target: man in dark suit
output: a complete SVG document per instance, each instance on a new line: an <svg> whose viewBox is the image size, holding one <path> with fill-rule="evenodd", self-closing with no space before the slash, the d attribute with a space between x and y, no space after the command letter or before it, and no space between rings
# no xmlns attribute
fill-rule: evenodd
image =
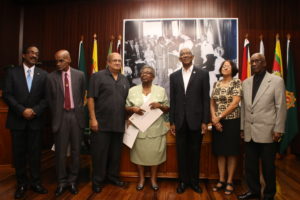
<svg viewBox="0 0 300 200"><path fill-rule="evenodd" d="M6 127L10 129L12 134L14 167L16 171L17 185L17 189L15 194L15 198L22 198L26 192L28 184L31 183L31 188L36 192L42 194L47 193L47 190L41 185L40 174L41 141L41 132L44 122L42 115L47 105L45 97L45 88L47 73L36 66L40 52L36 46L30 46L24 49L22 57L23 57L23 65L9 69L6 77L5 86L3 93L4 99L9 107ZM31 179L29 182L27 175L27 161L28 163Z"/></svg>
<svg viewBox="0 0 300 200"><path fill-rule="evenodd" d="M77 194L78 190L76 186L76 182L78 175L80 164L80 150L81 136L85 125L84 112L85 79L84 73L80 71L70 67L71 59L69 52L66 50L59 50L55 55L57 70L49 74L47 82L47 100L48 100L52 116L52 130L55 135L55 151L58 186L55 193L59 197L69 186L69 191L73 194ZM69 175L66 170L66 153L70 143L71 161Z"/></svg>
<svg viewBox="0 0 300 200"><path fill-rule="evenodd" d="M175 72L170 75L170 118L171 130L173 134L176 134L176 145L179 174L179 184L177 188L177 193L183 193L189 184L196 193L201 193L202 191L199 185L199 176L200 150L203 134L205 134L207 130L207 124L209 121L209 100L210 102L209 93L209 76L207 72L193 66L192 62L194 57L190 49L185 48L181 50L179 60L182 62L183 68Z"/></svg>

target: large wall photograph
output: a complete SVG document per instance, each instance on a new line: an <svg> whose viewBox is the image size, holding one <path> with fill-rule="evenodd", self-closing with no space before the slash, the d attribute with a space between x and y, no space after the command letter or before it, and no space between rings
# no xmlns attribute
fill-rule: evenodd
<svg viewBox="0 0 300 200"><path fill-rule="evenodd" d="M195 56L194 61L194 65L209 71L210 77L210 83L212 88L213 83L220 78L219 71L220 64L225 60L229 59L234 61L238 65L238 18L189 18L187 19L125 19L123 23L123 34L124 38L123 43L124 73L128 78L131 85L136 85L140 83L139 72L142 66L146 64L152 66L156 72L156 76L154 80L154 84L158 84L166 89L169 94L169 75L182 67L179 61L179 53L182 48L190 48Z"/></svg>

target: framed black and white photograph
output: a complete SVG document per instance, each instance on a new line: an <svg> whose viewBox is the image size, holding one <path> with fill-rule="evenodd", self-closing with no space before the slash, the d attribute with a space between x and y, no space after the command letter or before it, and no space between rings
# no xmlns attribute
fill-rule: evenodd
<svg viewBox="0 0 300 200"><path fill-rule="evenodd" d="M124 73L128 78L132 86L140 83L139 72L142 66L146 64L151 66L156 70L156 75L153 83L162 86L169 94L169 75L182 67L179 57L180 50L184 48L188 48L192 50L194 57L193 64L209 72L210 78L210 83L212 88L213 83L220 78L219 69L221 63L225 60L230 59L238 65L238 18L185 18L183 19L125 19L123 23L123 34L124 38L123 43Z"/></svg>

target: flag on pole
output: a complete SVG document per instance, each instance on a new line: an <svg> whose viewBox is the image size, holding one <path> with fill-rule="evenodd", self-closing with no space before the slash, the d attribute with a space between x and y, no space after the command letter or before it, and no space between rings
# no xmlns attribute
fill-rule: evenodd
<svg viewBox="0 0 300 200"><path fill-rule="evenodd" d="M261 34L260 39L260 44L259 53L263 55L264 55L265 50L264 47L263 41L263 37Z"/></svg>
<svg viewBox="0 0 300 200"><path fill-rule="evenodd" d="M92 67L91 72L93 73L98 72L98 56L97 43L96 34L94 34L93 50L92 59Z"/></svg>
<svg viewBox="0 0 300 200"><path fill-rule="evenodd" d="M85 145L82 146L81 152L88 152L89 146L88 148L88 143L85 136L90 134L89 121L89 116L87 104L87 91L88 85L87 76L86 63L84 50L83 39L83 35L79 44L78 65L78 69L84 73L85 79L86 80L85 87L86 85L84 100L84 114L86 121L85 127L84 130L84 135L83 140Z"/></svg>
<svg viewBox="0 0 300 200"><path fill-rule="evenodd" d="M118 52L121 56L121 42L122 36L120 35L119 34L116 48L116 52Z"/></svg>
<svg viewBox="0 0 300 200"><path fill-rule="evenodd" d="M249 49L250 43L248 39L247 38L247 34L246 37L244 41L243 55L242 62L242 68L241 79L242 81L251 76L251 72L250 59L250 53Z"/></svg>
<svg viewBox="0 0 300 200"><path fill-rule="evenodd" d="M279 35L278 33L276 36L276 43L274 59L272 72L274 72L272 73L281 77L283 77L283 70L282 57L280 44Z"/></svg>
<svg viewBox="0 0 300 200"><path fill-rule="evenodd" d="M113 44L114 36L111 36L110 45L109 44L108 54L107 55L111 54L112 52ZM106 68L108 68L108 65L106 65Z"/></svg>
<svg viewBox="0 0 300 200"><path fill-rule="evenodd" d="M287 148L293 139L297 134L299 130L298 123L297 109L296 98L296 93L297 95L296 88L295 79L294 66L293 55L291 49L290 35L288 35L287 46L287 68L286 89L286 95L287 111L287 115L285 127L285 133L280 144L280 153L284 153L284 152Z"/></svg>
<svg viewBox="0 0 300 200"><path fill-rule="evenodd" d="M83 35L79 44L79 48L78 61L78 69L83 72L86 78L87 78L86 63L84 50L83 41Z"/></svg>

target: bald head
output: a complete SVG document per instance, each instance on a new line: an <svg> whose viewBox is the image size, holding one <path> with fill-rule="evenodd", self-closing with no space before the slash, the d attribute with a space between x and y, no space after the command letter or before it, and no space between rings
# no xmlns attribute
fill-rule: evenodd
<svg viewBox="0 0 300 200"><path fill-rule="evenodd" d="M56 65L58 70L63 71L67 71L69 69L71 61L70 53L66 50L60 50L55 53L55 55Z"/></svg>
<svg viewBox="0 0 300 200"><path fill-rule="evenodd" d="M251 56L250 61L251 67L251 71L255 74L259 73L266 70L266 63L265 56L263 54L259 53L255 53Z"/></svg>

